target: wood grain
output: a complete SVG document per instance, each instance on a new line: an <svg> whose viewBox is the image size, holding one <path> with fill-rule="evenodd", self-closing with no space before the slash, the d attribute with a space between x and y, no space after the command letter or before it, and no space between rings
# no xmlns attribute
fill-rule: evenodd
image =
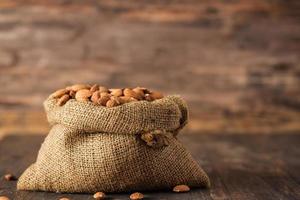
<svg viewBox="0 0 300 200"><path fill-rule="evenodd" d="M193 189L188 193L179 194L165 191L161 191L145 193L147 199L211 199L215 200L224 199L230 199L234 200L245 199L267 200L270 199L295 200L300 198L300 163L299 159L300 153L299 147L300 135L296 134L268 135L255 134L251 135L221 134L187 134L179 136L179 138L193 155L193 156L207 172L212 182L212 187L210 190L198 189ZM0 175L7 173L12 173L18 176L35 160L39 148L43 140L43 136L25 135L23 136L6 136L0 143ZM15 191L16 181L10 182L0 179L0 195L6 195L13 199L25 200L46 199L57 199L60 197L68 197L73 200L86 199L93 199L92 195L84 194L60 194L40 192ZM128 199L129 194L121 193L123 194L109 194L109 199Z"/></svg>
<svg viewBox="0 0 300 200"><path fill-rule="evenodd" d="M138 85L160 90L167 94L179 93L188 101L191 112L191 122L189 128L198 132L251 133L299 132L300 128L300 12L300 3L296 0L286 1L248 0L226 1L155 1L150 3L145 1L108 1L32 0L28 1L18 0L2 0L0 4L0 130L0 135L23 131L23 127L32 133L41 133L48 129L42 108L42 101L54 90L73 83L98 83L111 87L134 86ZM7 114L19 120L3 119ZM33 115L40 118L37 122L30 120Z"/></svg>

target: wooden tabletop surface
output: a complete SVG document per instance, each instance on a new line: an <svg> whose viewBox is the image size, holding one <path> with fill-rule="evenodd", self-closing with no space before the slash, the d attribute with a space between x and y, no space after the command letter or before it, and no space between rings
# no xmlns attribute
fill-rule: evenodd
<svg viewBox="0 0 300 200"><path fill-rule="evenodd" d="M268 135L223 135L217 134L213 135L205 134L182 134L179 139L185 144L187 148L208 174L211 178L212 186L210 190L202 189L194 189L187 193L180 194L169 192L159 192L145 193L147 199L244 199L260 199L264 200L271 199L300 199L300 151L299 146L300 134ZM30 163L34 162L39 148L45 136L31 135L19 136L7 136L0 141L0 174L12 173L18 176L23 172ZM73 200L78 199L93 199L91 194L61 194L41 192L36 192L16 191L16 181L7 181L0 179L0 195L6 195L12 199L25 200L59 199L61 197L67 197ZM129 194L108 194L110 199L128 199Z"/></svg>

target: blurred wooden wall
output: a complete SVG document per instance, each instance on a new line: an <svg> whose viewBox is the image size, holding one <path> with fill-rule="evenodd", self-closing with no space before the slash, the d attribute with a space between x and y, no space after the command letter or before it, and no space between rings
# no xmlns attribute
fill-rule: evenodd
<svg viewBox="0 0 300 200"><path fill-rule="evenodd" d="M273 133L300 132L300 2L280 0L206 0L202 1L192 0L185 1L177 0L148 1L140 0L123 1L119 0L99 1L83 0L0 0L0 134L15 133L47 133L48 127L41 103L52 90L74 83L99 83L110 87L143 86L160 90L168 94L179 93L188 101L191 113L191 121L187 130L198 133Z"/></svg>

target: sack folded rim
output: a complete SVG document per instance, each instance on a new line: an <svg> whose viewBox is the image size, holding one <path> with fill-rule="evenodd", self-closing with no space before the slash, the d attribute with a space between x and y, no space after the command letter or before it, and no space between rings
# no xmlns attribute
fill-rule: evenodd
<svg viewBox="0 0 300 200"><path fill-rule="evenodd" d="M44 101L44 106L50 125L58 124L62 124L77 130L82 130L85 132L102 132L128 134L136 134L142 131L148 131L160 129L172 132L176 131L176 132L185 126L188 120L187 106L184 100L178 95L171 95L151 102L145 101L141 101L133 102L110 108L95 105L91 102L79 102L73 99L69 100L65 105L61 106L56 105L56 99L49 98Z"/></svg>

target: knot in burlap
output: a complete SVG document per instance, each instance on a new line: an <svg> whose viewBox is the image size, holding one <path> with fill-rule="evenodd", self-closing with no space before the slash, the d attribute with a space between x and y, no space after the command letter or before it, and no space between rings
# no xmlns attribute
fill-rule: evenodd
<svg viewBox="0 0 300 200"><path fill-rule="evenodd" d="M88 102L79 102L72 99L62 106L57 106L55 99L49 98L44 102L44 106L51 129L40 149L36 162L29 167L19 179L17 186L18 190L35 190L59 192L93 193L98 191L109 192L121 192L170 189L176 185L186 184L192 187L210 187L209 179L206 174L179 141L175 137L179 131L185 126L188 120L188 112L186 104L179 96L169 96L152 102L142 101L128 103L112 108L94 105Z"/></svg>

